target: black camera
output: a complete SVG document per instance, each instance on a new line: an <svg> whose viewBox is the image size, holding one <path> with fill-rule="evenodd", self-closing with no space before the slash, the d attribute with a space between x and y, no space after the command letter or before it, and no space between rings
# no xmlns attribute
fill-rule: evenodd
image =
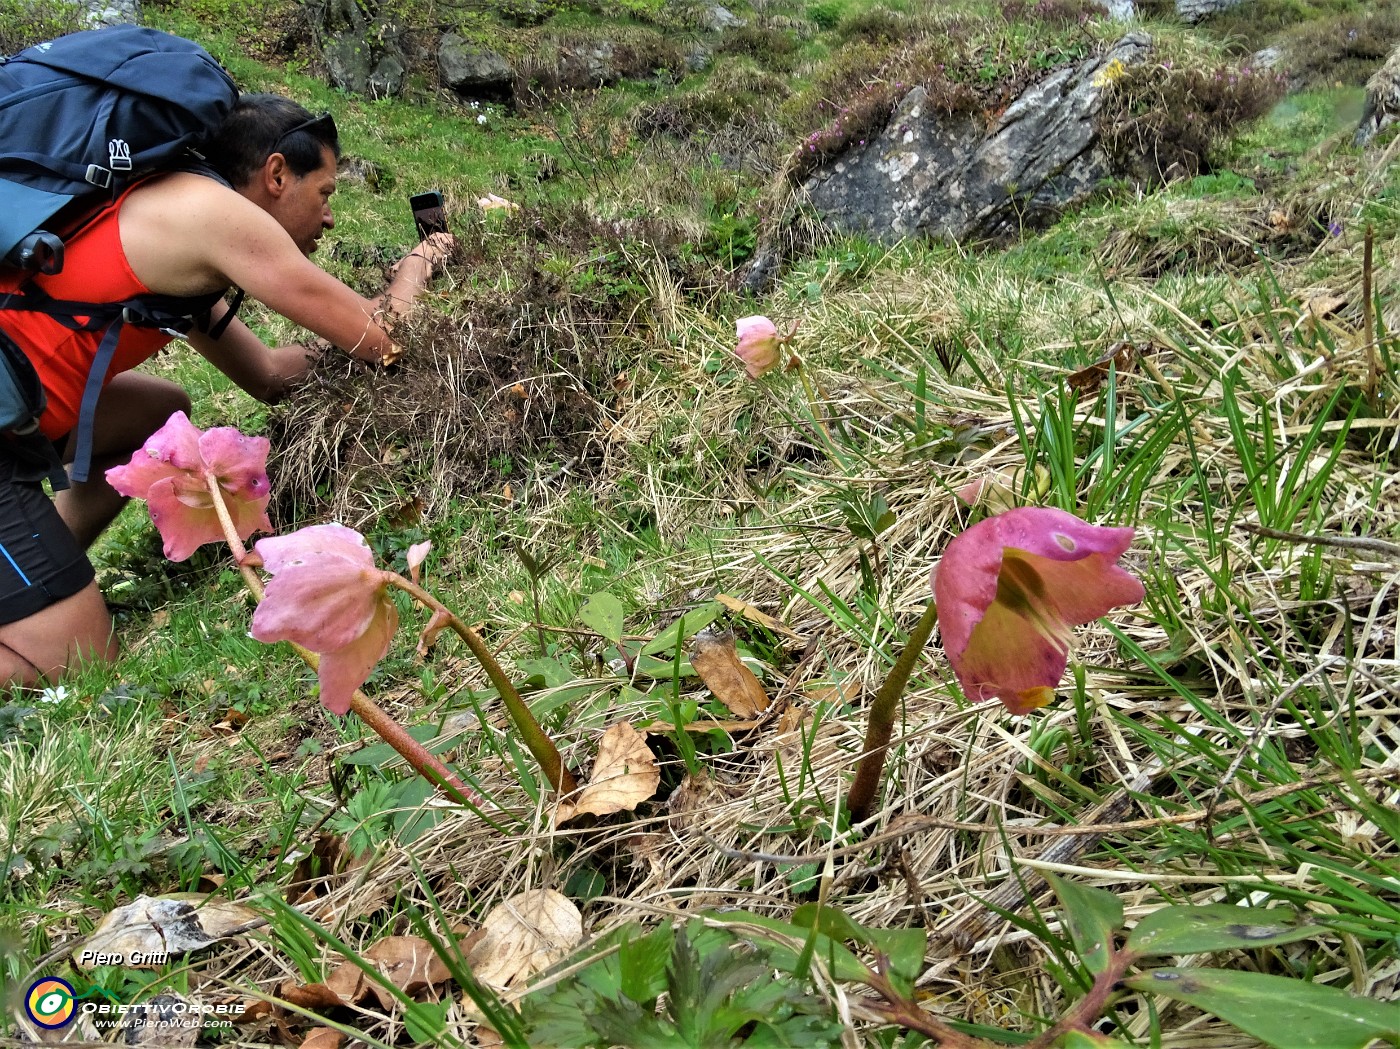
<svg viewBox="0 0 1400 1049"><path fill-rule="evenodd" d="M409 199L410 206L420 239L425 239L433 233L448 232L442 192L433 190L412 195Z"/></svg>

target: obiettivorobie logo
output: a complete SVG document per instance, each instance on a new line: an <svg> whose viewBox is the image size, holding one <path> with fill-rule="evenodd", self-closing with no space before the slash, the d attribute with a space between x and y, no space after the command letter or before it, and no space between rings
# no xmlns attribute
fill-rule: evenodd
<svg viewBox="0 0 1400 1049"><path fill-rule="evenodd" d="M37 981L29 988L25 1000L25 1008L29 1018L40 1027L51 1029L62 1028L71 1022L76 1014L76 994L73 987L62 978L46 977Z"/></svg>

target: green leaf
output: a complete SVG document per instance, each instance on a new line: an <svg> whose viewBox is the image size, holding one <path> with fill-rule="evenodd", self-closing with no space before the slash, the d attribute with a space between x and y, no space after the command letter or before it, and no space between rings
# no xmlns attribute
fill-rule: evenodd
<svg viewBox="0 0 1400 1049"><path fill-rule="evenodd" d="M1097 1033L1089 1033L1077 1031L1069 1031L1066 1036L1063 1045L1063 1049L1134 1049L1129 1044Z"/></svg>
<svg viewBox="0 0 1400 1049"><path fill-rule="evenodd" d="M620 601L610 593L600 592L590 596L578 613L576 618L585 625L612 642L617 643L621 640L625 611Z"/></svg>
<svg viewBox="0 0 1400 1049"><path fill-rule="evenodd" d="M1154 911L1139 922L1128 937L1127 947L1130 952L1140 955L1173 955L1203 953L1234 948L1249 948L1283 944L1307 938L1318 933L1319 928L1289 908L1251 909L1225 904L1206 904L1197 906L1171 906Z"/></svg>
<svg viewBox="0 0 1400 1049"><path fill-rule="evenodd" d="M809 929L815 926L819 932L839 940L867 943L871 940L866 929L857 923L836 906L823 906L817 903L808 903L800 906L794 910L791 919L793 925Z"/></svg>
<svg viewBox="0 0 1400 1049"><path fill-rule="evenodd" d="M1362 1049L1376 1038L1400 1039L1400 1005L1358 998L1338 989L1301 980L1237 970L1163 968L1141 973L1126 982L1133 989L1182 1001L1217 1016L1276 1049Z"/></svg>
<svg viewBox="0 0 1400 1049"><path fill-rule="evenodd" d="M369 746L341 758L342 764L360 766L382 767L402 758L398 751L386 742ZM440 730L438 724L424 724L408 727L406 730L409 736L425 746L432 753L441 753L457 745L461 739L461 733L455 734L435 744L430 743L438 736Z"/></svg>
<svg viewBox="0 0 1400 1049"><path fill-rule="evenodd" d="M869 929L868 933L875 948L889 959L890 970L889 974L898 989L907 994L912 992L913 984L923 972L928 932L922 928L901 929Z"/></svg>
<svg viewBox="0 0 1400 1049"><path fill-rule="evenodd" d="M565 660L555 657L545 656L526 659L518 659L514 662L519 672L526 676L519 684L537 688L556 688L577 680L577 675Z"/></svg>
<svg viewBox="0 0 1400 1049"><path fill-rule="evenodd" d="M671 925L663 925L645 936L623 943L619 950L620 984L621 993L631 1000L650 1008L667 986L667 962L671 955L673 942L673 931Z"/></svg>
<svg viewBox="0 0 1400 1049"><path fill-rule="evenodd" d="M412 1008L404 1010L404 1019L406 1031L416 1044L435 1042L444 1032L446 1014L451 1002L431 1003L414 1002Z"/></svg>
<svg viewBox="0 0 1400 1049"><path fill-rule="evenodd" d="M1069 881L1046 871L1044 875L1062 905L1071 939L1081 960L1090 972L1096 974L1103 972L1109 965L1113 949L1114 934L1124 926L1124 909L1121 900L1111 892Z"/></svg>
<svg viewBox="0 0 1400 1049"><path fill-rule="evenodd" d="M685 612L684 616L658 634L642 648L641 653L645 655L661 655L666 657L668 667L673 658L679 642L685 639L678 636L683 622L686 639L711 623L723 613L725 607L717 602L710 602L693 610Z"/></svg>
<svg viewBox="0 0 1400 1049"><path fill-rule="evenodd" d="M741 923L746 926L770 930L784 937L782 941L765 937L753 928L745 928L743 935L748 939L763 943L769 950L769 960L774 967L786 973L792 973L797 964L801 948L789 946L793 941L803 943L811 931L791 924L746 911L727 911L723 912L706 912L706 918L725 923ZM837 981L863 982L871 972L848 948L829 937L818 933L815 938L813 955L826 963Z"/></svg>

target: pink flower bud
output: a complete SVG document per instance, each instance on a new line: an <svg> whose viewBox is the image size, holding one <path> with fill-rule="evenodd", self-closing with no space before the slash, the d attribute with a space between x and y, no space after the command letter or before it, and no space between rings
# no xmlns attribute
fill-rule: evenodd
<svg viewBox="0 0 1400 1049"><path fill-rule="evenodd" d="M738 344L735 352L744 363L749 376L756 379L777 367L780 362L779 344L787 340L780 337L773 322L764 316L750 316L737 321Z"/></svg>

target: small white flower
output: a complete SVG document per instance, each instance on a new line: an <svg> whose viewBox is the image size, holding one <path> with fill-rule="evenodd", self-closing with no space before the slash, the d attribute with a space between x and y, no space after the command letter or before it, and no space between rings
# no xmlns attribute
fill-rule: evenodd
<svg viewBox="0 0 1400 1049"><path fill-rule="evenodd" d="M486 124L488 119L485 114L481 114L477 116L477 123L482 125Z"/></svg>
<svg viewBox="0 0 1400 1049"><path fill-rule="evenodd" d="M59 704L65 701L69 695L65 686L61 685L55 687L47 687L41 690L38 698L42 702L50 704Z"/></svg>
<svg viewBox="0 0 1400 1049"><path fill-rule="evenodd" d="M471 109L475 110L479 108L479 103L476 101L471 101L470 104Z"/></svg>

